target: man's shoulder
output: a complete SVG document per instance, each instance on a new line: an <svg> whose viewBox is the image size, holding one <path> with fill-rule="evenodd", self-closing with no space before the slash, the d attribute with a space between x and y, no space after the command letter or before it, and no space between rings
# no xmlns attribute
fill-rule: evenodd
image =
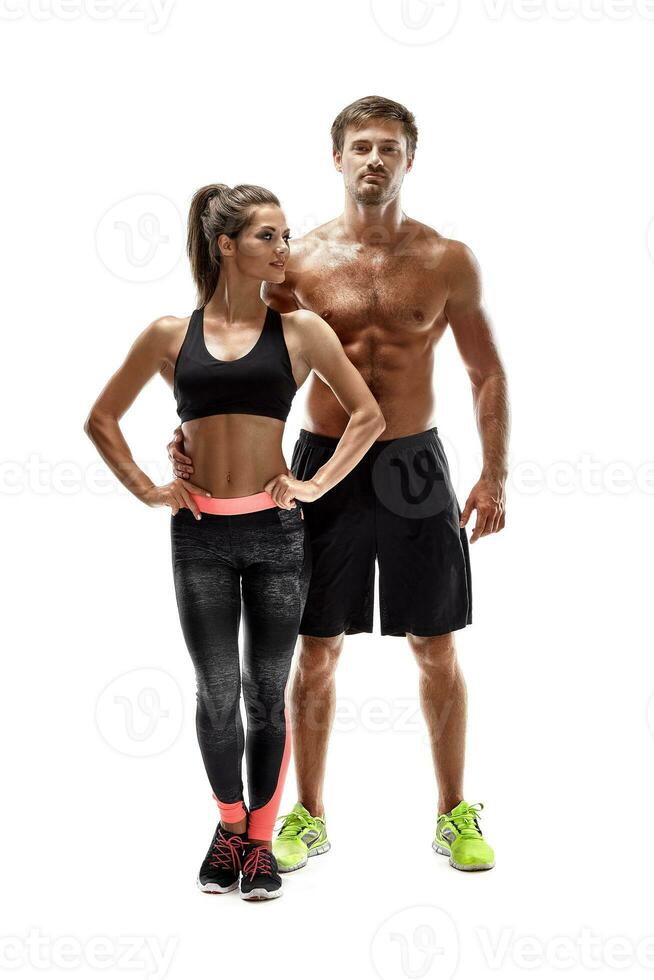
<svg viewBox="0 0 654 980"><path fill-rule="evenodd" d="M421 247L427 251L427 256L432 262L434 268L438 267L441 272L445 272L452 279L475 272L477 268L477 261L471 248L463 242L456 238L450 238L423 222L409 219L410 240L422 242Z"/></svg>
<svg viewBox="0 0 654 980"><path fill-rule="evenodd" d="M479 276L479 266L476 258L470 247L462 241L454 239L447 239L444 251L444 268L447 272L451 283L467 280L476 280Z"/></svg>
<svg viewBox="0 0 654 980"><path fill-rule="evenodd" d="M425 223L412 218L406 218L406 225L407 233L412 240L421 241L427 249L433 251L435 257L446 261L454 267L468 263L475 258L471 250L464 242L457 239L450 238Z"/></svg>
<svg viewBox="0 0 654 980"><path fill-rule="evenodd" d="M291 239L291 246L286 268L286 283L282 285L281 290L292 291L300 279L305 280L313 274L320 275L334 250L337 246L337 238L336 231L338 224L338 218L305 232L301 237Z"/></svg>
<svg viewBox="0 0 654 980"><path fill-rule="evenodd" d="M314 255L319 251L328 249L336 243L339 227L339 219L335 218L306 232L301 237L292 239L291 257L299 262Z"/></svg>

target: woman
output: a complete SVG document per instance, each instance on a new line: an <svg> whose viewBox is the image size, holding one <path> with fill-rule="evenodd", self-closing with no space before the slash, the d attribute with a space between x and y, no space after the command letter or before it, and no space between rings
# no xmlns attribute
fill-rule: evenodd
<svg viewBox="0 0 654 980"><path fill-rule="evenodd" d="M171 539L175 589L182 630L195 668L197 684L196 734L221 819L197 878L204 892L227 892L239 886L242 898L275 898L283 889L270 844L291 749L284 694L308 587L311 559L300 503L317 500L352 470L386 426L378 405L327 323L308 310L279 315L261 300L262 282L284 282L290 235L277 197L255 185L216 185L201 188L192 199L188 224L188 254L198 293L198 309L188 318L164 317L153 322L135 341L124 362L94 403L84 428L120 481L146 505L171 507ZM181 478L157 487L135 463L118 422L153 375L158 372L173 386L185 441L195 462L195 483ZM286 465L281 448L284 425L294 394L313 369L329 385L351 418L331 459L308 481L295 480ZM247 760L249 809L244 802L241 767L244 748ZM241 614L244 621L243 672L239 662L238 635ZM244 739L240 707L241 684L247 717L247 735Z"/></svg>

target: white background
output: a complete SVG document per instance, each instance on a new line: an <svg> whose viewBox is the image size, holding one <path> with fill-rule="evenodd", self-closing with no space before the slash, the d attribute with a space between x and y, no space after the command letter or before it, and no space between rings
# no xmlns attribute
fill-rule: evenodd
<svg viewBox="0 0 654 980"><path fill-rule="evenodd" d="M652 530L651 368L654 211L652 115L654 3L618 0L454 4L395 0L216 4L177 0L161 11L150 3L0 0L0 58L3 98L2 212L3 321L4 681L0 689L3 758L1 966L15 976L146 977L255 976L392 978L506 976L642 976L654 966L651 820L654 713L650 623ZM194 733L194 675L178 623L170 564L169 511L148 509L116 485L81 428L89 407L140 331L157 315L190 313L195 299L181 239L191 193L208 181L261 183L279 194L295 237L340 212L344 191L331 159L330 125L341 107L369 93L388 96L413 109L420 130L417 157L403 193L405 212L470 245L482 265L486 299L510 378L513 430L506 530L473 546L474 625L456 636L470 694L466 799L486 802L482 826L496 850L497 868L488 874L462 875L431 852L437 798L424 726L416 709L417 673L404 638L348 637L338 676L339 712L330 752L326 800L331 852L285 880L285 898L253 908L232 895L212 898L196 890L195 875L217 821ZM448 334L437 356L438 424L463 502L479 473L479 453L469 383ZM171 391L156 377L124 419L123 428L137 461L160 482L170 479L164 448L177 420ZM302 419L303 391L288 421L284 444L288 460ZM290 772L282 810L296 800Z"/></svg>

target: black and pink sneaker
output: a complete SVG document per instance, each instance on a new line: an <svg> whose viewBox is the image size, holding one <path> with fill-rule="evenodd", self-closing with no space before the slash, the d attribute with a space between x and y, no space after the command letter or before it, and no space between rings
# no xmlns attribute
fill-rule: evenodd
<svg viewBox="0 0 654 980"><path fill-rule="evenodd" d="M231 891L237 888L242 865L244 841L241 835L226 831L219 822L210 847L200 869L197 880L198 887L204 892L211 893L223 893Z"/></svg>
<svg viewBox="0 0 654 980"><path fill-rule="evenodd" d="M265 846L246 842L243 854L241 883L240 884L240 896L246 900L265 900L280 897L282 893L282 879L278 872L277 862L271 851Z"/></svg>

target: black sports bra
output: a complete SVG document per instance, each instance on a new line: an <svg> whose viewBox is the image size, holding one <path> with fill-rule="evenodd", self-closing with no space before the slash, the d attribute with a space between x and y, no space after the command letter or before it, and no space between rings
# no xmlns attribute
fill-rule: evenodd
<svg viewBox="0 0 654 980"><path fill-rule="evenodd" d="M177 402L177 412L182 422L218 414L248 414L271 417L286 421L297 387L293 376L291 363L284 337L280 314L268 306L262 332L253 348L242 357L229 361L222 361L211 355L205 344L203 327L204 311L203 307L193 312L174 367L173 391Z"/></svg>

